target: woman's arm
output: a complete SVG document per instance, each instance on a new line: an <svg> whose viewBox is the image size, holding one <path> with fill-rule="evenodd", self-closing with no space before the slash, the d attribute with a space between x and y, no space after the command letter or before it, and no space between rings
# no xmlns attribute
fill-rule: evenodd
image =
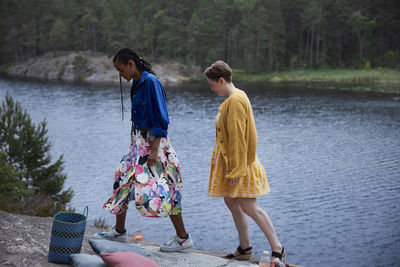
<svg viewBox="0 0 400 267"><path fill-rule="evenodd" d="M168 126L169 122L168 113L164 91L159 81L155 77L151 77L147 82L148 89L147 87L146 93L148 94L149 116L152 126L150 131L154 136L159 137L167 137L168 131Z"/></svg>
<svg viewBox="0 0 400 267"><path fill-rule="evenodd" d="M246 130L247 112L246 114L245 104L239 99L235 99L230 105L228 110L226 127L228 138L228 164L227 169L226 178L234 179L246 176L247 166L247 153Z"/></svg>
<svg viewBox="0 0 400 267"><path fill-rule="evenodd" d="M149 105L149 115L152 126L150 130L151 134L155 136L155 137L151 144L152 147L147 163L149 167L154 165L157 160L160 141L162 137L167 137L167 131L169 122L166 101L163 89L161 85L157 79L153 78L148 80L149 84L147 89Z"/></svg>

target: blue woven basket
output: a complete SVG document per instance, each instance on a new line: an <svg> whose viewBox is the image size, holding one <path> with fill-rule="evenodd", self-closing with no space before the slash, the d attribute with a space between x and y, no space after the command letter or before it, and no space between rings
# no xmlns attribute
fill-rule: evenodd
<svg viewBox="0 0 400 267"><path fill-rule="evenodd" d="M85 229L88 212L88 207L86 206L82 214L70 212L58 212L54 217L50 242L49 248L48 261L55 263L72 264L72 259L70 258L70 254L80 253L84 236Z"/></svg>

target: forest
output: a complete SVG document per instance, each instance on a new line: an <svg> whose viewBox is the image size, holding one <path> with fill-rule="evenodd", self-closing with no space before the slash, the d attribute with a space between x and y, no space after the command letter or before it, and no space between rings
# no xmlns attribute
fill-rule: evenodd
<svg viewBox="0 0 400 267"><path fill-rule="evenodd" d="M121 47L131 47L152 62L174 60L190 65L206 66L218 59L224 60L234 67L250 73L260 73L306 69L323 69L342 68L353 69L376 68L400 69L400 1L396 0L167 0L28 0L1 0L0 5L0 65L7 65L24 62L27 58L43 55L49 52L88 50L112 55Z"/></svg>

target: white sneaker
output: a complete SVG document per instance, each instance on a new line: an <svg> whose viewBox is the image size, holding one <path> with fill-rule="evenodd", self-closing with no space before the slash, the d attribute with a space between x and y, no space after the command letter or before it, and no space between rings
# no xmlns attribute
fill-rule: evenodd
<svg viewBox="0 0 400 267"><path fill-rule="evenodd" d="M272 261L272 263L275 263L275 267L285 267L286 265L278 258L274 258Z"/></svg>
<svg viewBox="0 0 400 267"><path fill-rule="evenodd" d="M182 239L176 235L173 237L166 243L161 244L160 249L161 251L168 252L174 252L179 251L185 249L191 248L193 245L193 241L189 233L188 236L188 237L184 239Z"/></svg>
<svg viewBox="0 0 400 267"><path fill-rule="evenodd" d="M112 240L116 241L125 242L126 240L126 230L124 233L120 233L116 231L115 227L112 228L106 231L99 233L95 233L92 237L92 238L103 239Z"/></svg>

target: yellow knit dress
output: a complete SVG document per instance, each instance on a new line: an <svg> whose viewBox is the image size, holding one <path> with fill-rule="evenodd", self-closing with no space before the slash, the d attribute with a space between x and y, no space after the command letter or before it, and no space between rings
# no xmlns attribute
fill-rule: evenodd
<svg viewBox="0 0 400 267"><path fill-rule="evenodd" d="M225 178L226 168L227 170L226 163L222 155L220 138L218 130L216 132L216 142L214 146L211 162L208 191L210 197L229 197L234 198L238 197L247 198L255 198L267 194L270 190L266 175L264 168L256 155L255 161L251 163L247 166L247 173L245 177L241 177L240 182L229 186L229 179ZM220 105L216 120L216 127L218 128L220 115L226 100Z"/></svg>

